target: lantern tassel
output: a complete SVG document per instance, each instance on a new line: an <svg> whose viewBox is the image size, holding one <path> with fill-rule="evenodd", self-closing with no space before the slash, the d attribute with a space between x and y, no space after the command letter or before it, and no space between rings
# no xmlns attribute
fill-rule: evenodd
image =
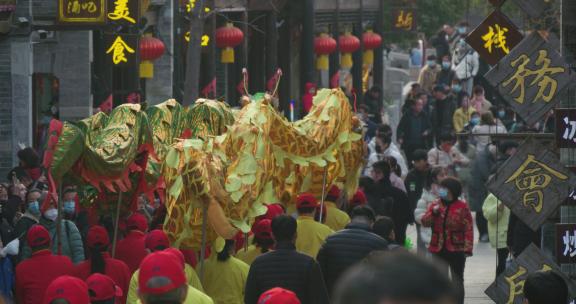
<svg viewBox="0 0 576 304"><path fill-rule="evenodd" d="M352 58L352 54L350 53L343 53L341 59L341 66L342 68L347 69L352 68L353 64Z"/></svg>
<svg viewBox="0 0 576 304"><path fill-rule="evenodd" d="M363 54L363 64L368 65L372 65L374 62L374 51L371 49L367 50L365 50Z"/></svg>
<svg viewBox="0 0 576 304"><path fill-rule="evenodd" d="M152 62L152 61L147 60L143 60L140 64L140 78L153 78L154 74L154 65Z"/></svg>
<svg viewBox="0 0 576 304"><path fill-rule="evenodd" d="M229 63L234 63L235 56L234 52L234 48L229 47L225 47L227 48L222 49L221 56L221 62L226 64Z"/></svg>
<svg viewBox="0 0 576 304"><path fill-rule="evenodd" d="M318 55L316 64L316 68L319 70L328 70L329 68L329 56L324 54L320 54L322 55Z"/></svg>

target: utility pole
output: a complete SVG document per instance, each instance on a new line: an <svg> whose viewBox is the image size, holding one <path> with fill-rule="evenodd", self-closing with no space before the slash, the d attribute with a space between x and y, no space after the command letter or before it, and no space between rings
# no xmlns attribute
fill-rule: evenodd
<svg viewBox="0 0 576 304"><path fill-rule="evenodd" d="M201 68L201 41L204 30L204 11L205 1L201 0L199 1L190 1L191 8L189 17L190 19L190 39L188 43L186 58L186 70L184 86L184 94L183 105L186 106L192 105L198 98L199 94L200 68Z"/></svg>

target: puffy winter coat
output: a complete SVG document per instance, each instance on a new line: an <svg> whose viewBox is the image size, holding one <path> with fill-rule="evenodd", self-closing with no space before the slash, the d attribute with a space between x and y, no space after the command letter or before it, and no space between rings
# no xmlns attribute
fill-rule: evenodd
<svg viewBox="0 0 576 304"><path fill-rule="evenodd" d="M484 202L482 209L488 224L489 239L492 247L498 249L507 248L507 235L510 213L510 209L505 206L499 210L498 206L504 204L497 199L494 195L490 193Z"/></svg>
<svg viewBox="0 0 576 304"><path fill-rule="evenodd" d="M61 254L70 258L75 265L85 260L83 242L79 231L77 227L73 222L63 219L61 223L61 233L62 237L61 246ZM56 222L46 219L42 217L39 223L47 229L51 237L52 243L51 250L53 254L58 254L58 238L56 226ZM23 259L29 258L31 255L31 248L26 244L23 248Z"/></svg>
<svg viewBox="0 0 576 304"><path fill-rule="evenodd" d="M325 278L328 291L331 295L335 284L340 277L347 269L363 259L374 251L389 249L387 241L370 231L370 226L352 223L343 230L328 237L319 252L317 258Z"/></svg>
<svg viewBox="0 0 576 304"><path fill-rule="evenodd" d="M438 199L438 197L432 190L428 190L424 189L421 197L417 204L414 214L415 220L418 224L422 225L422 219L428 208L432 203ZM427 248L430 243L432 234L432 230L430 227L426 227L422 226L420 229L420 236Z"/></svg>
<svg viewBox="0 0 576 304"><path fill-rule="evenodd" d="M429 248L430 253L437 253L445 249L450 252L463 252L469 255L472 255L474 239L473 232L473 221L471 213L466 202L457 200L447 205L438 200L430 204L421 221L423 226L428 227L432 227L432 236ZM438 206L438 213L434 214L433 209Z"/></svg>

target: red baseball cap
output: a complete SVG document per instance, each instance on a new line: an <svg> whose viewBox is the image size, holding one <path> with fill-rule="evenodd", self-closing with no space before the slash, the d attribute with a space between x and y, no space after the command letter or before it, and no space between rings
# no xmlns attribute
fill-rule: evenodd
<svg viewBox="0 0 576 304"><path fill-rule="evenodd" d="M318 201L312 194L308 193L303 193L299 195L298 195L297 199L296 204L297 209L304 208L316 208L318 205Z"/></svg>
<svg viewBox="0 0 576 304"><path fill-rule="evenodd" d="M361 206L366 204L367 203L367 199L364 192L362 190L358 190L353 196L350 200L349 202L351 206Z"/></svg>
<svg viewBox="0 0 576 304"><path fill-rule="evenodd" d="M36 224L31 227L28 231L27 236L27 240L29 247L33 248L51 244L51 238L49 233L47 229L42 226L43 225Z"/></svg>
<svg viewBox="0 0 576 304"><path fill-rule="evenodd" d="M87 278L86 283L88 287L89 292L91 301L100 301L109 300L114 298L118 298L122 297L123 293L122 289L118 286L116 284L109 276L98 273L94 273L89 277Z"/></svg>
<svg viewBox="0 0 576 304"><path fill-rule="evenodd" d="M336 199L340 197L341 191L336 185L332 185L327 194L327 198L328 197Z"/></svg>
<svg viewBox="0 0 576 304"><path fill-rule="evenodd" d="M104 247L109 246L110 242L109 236L107 231L103 226L95 225L97 226L92 226L89 230L87 236L87 246L91 248L98 247L96 246Z"/></svg>
<svg viewBox="0 0 576 304"><path fill-rule="evenodd" d="M138 278L139 291L144 294L162 294L186 284L186 277L183 268L179 262L175 259L173 254L160 251L150 254L142 261ZM155 278L162 278L163 282L162 286L151 286L152 280Z"/></svg>
<svg viewBox="0 0 576 304"><path fill-rule="evenodd" d="M142 232L144 232L148 230L148 226L147 219L142 214L138 213L133 213L127 220L127 221L126 225L129 230L138 230Z"/></svg>
<svg viewBox="0 0 576 304"><path fill-rule="evenodd" d="M289 290L277 287L269 290L262 294L258 300L258 304L299 304L301 303L295 293Z"/></svg>
<svg viewBox="0 0 576 304"><path fill-rule="evenodd" d="M65 275L57 278L49 284L45 292L43 302L44 304L48 304L57 299L62 299L66 300L70 304L89 304L90 302L89 294L87 285L81 280L77 278L70 276Z"/></svg>
<svg viewBox="0 0 576 304"><path fill-rule="evenodd" d="M275 203L276 204L272 204L266 205L267 208L267 212L265 214L258 217L257 220L267 219L271 220L280 215L284 214L285 212L281 204Z"/></svg>
<svg viewBox="0 0 576 304"><path fill-rule="evenodd" d="M261 239L272 239L271 219L264 219L254 223L252 227L252 231L256 238Z"/></svg>
<svg viewBox="0 0 576 304"><path fill-rule="evenodd" d="M145 247L150 250L153 251L157 251L159 247L162 250L167 248L171 246L170 245L167 235L164 232L164 231L156 229L149 232L146 237L145 242Z"/></svg>
<svg viewBox="0 0 576 304"><path fill-rule="evenodd" d="M182 268L186 267L185 266L185 259L184 255L179 249L170 247L164 250L163 252L173 255L180 263Z"/></svg>

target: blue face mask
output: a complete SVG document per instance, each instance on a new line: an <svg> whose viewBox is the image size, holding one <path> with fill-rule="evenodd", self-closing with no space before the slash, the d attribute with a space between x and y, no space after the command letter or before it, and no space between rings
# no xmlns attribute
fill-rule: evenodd
<svg viewBox="0 0 576 304"><path fill-rule="evenodd" d="M63 211L67 214L74 214L75 212L75 201L65 201L63 205Z"/></svg>
<svg viewBox="0 0 576 304"><path fill-rule="evenodd" d="M447 70L451 67L451 63L449 62L442 62L442 68L446 70Z"/></svg>
<svg viewBox="0 0 576 304"><path fill-rule="evenodd" d="M456 84L452 86L452 90L457 93L461 92L462 90L462 89L461 85L457 84Z"/></svg>
<svg viewBox="0 0 576 304"><path fill-rule="evenodd" d="M433 68L436 66L436 61L432 60L428 60L427 63L427 65Z"/></svg>
<svg viewBox="0 0 576 304"><path fill-rule="evenodd" d="M448 197L448 190L444 188L440 188L438 191L438 194L441 199L447 199Z"/></svg>
<svg viewBox="0 0 576 304"><path fill-rule="evenodd" d="M504 118L506 113L504 112L506 111L500 111L498 112L498 116L500 119Z"/></svg>
<svg viewBox="0 0 576 304"><path fill-rule="evenodd" d="M473 117L472 119L471 117L470 124L474 126L479 124L480 122L480 118L478 117Z"/></svg>
<svg viewBox="0 0 576 304"><path fill-rule="evenodd" d="M38 201L28 202L28 211L32 214L38 216L40 215L39 203Z"/></svg>
<svg viewBox="0 0 576 304"><path fill-rule="evenodd" d="M458 27L457 30L459 34L466 34L467 30L467 28L465 27Z"/></svg>

